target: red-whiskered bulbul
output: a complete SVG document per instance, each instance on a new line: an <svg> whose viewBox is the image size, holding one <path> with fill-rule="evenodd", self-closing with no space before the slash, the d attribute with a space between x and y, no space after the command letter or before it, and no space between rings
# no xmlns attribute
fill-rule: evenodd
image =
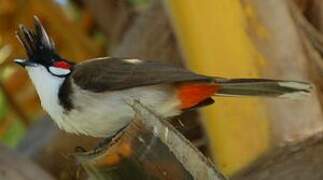
<svg viewBox="0 0 323 180"><path fill-rule="evenodd" d="M309 94L312 86L305 82L262 79L228 79L197 74L185 69L152 61L148 61L137 59L105 57L85 61L79 64L75 64L63 58L56 52L53 41L48 35L39 20L35 17L35 29L32 31L21 25L17 33L18 38L26 50L28 58L24 60L15 60L16 63L22 65L27 71L33 83L40 98L42 107L46 110L59 127L70 133L83 134L96 137L108 137L113 135L128 124L136 114L130 105L136 100L160 116L165 118L178 115L182 112L196 107L213 103L212 96L254 96L277 97L297 97Z"/></svg>

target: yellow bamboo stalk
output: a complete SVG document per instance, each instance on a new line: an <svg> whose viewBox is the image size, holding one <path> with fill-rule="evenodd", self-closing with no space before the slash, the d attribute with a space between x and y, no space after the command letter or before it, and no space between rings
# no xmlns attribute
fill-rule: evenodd
<svg viewBox="0 0 323 180"><path fill-rule="evenodd" d="M197 72L210 75L229 77L260 77L260 69L265 62L253 46L245 31L246 25L243 11L240 1L232 0L204 0L200 1L186 0L167 0L166 6L169 11L182 49L187 60L187 66ZM270 143L269 126L269 122L264 103L260 99L254 98L215 98L216 104L202 110L204 122L211 144L211 150L216 161L219 167L225 174L230 175L238 171L256 158L268 148Z"/></svg>

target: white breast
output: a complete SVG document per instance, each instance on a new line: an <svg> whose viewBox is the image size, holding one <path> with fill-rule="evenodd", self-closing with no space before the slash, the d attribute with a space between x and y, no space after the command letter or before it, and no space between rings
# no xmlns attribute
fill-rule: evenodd
<svg viewBox="0 0 323 180"><path fill-rule="evenodd" d="M101 93L94 93L87 91L81 89L74 84L72 97L74 108L68 112L64 112L63 108L59 103L58 95L59 87L63 84L64 78L56 77L52 75L42 66L38 66L36 67L27 67L27 71L35 86L40 98L42 106L49 114L58 125L61 128L68 132L79 134L83 134L98 137L105 137L110 136L129 123L133 118L135 114L130 105L136 100L137 100L158 114L164 116L173 116L181 113L178 109L179 103L172 88L168 86L158 86L160 85L133 88L125 90Z"/></svg>
<svg viewBox="0 0 323 180"><path fill-rule="evenodd" d="M26 69L33 83L40 98L43 109L47 111L50 116L55 120L60 128L63 127L62 117L63 115L64 109L59 105L58 92L60 87L64 81L64 78L61 78L51 75L44 66L40 65L36 65L38 66L26 66Z"/></svg>

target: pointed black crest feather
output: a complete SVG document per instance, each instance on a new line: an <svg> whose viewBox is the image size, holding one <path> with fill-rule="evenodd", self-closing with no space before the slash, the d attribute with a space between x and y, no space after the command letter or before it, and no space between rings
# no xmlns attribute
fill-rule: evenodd
<svg viewBox="0 0 323 180"><path fill-rule="evenodd" d="M51 61L59 57L55 52L55 47L54 43L50 37L48 35L40 21L35 15L34 18L34 31L29 30L29 29L22 25L20 25L18 30L17 32L17 36L19 40L24 47L26 51L29 60L34 61L38 61L44 63L48 63L45 61Z"/></svg>

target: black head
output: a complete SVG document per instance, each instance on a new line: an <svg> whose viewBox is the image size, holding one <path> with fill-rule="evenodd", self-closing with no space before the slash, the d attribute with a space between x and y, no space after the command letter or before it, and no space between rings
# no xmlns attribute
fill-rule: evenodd
<svg viewBox="0 0 323 180"><path fill-rule="evenodd" d="M20 65L24 66L42 65L47 68L49 72L56 76L65 76L68 74L57 74L52 72L50 68L59 68L71 70L73 64L60 57L56 52L55 47L53 40L49 37L46 31L42 25L39 19L34 15L34 31L29 30L29 29L22 25L20 25L17 32L17 36L19 40L24 47L26 51L28 58L25 60L16 60L15 62Z"/></svg>

